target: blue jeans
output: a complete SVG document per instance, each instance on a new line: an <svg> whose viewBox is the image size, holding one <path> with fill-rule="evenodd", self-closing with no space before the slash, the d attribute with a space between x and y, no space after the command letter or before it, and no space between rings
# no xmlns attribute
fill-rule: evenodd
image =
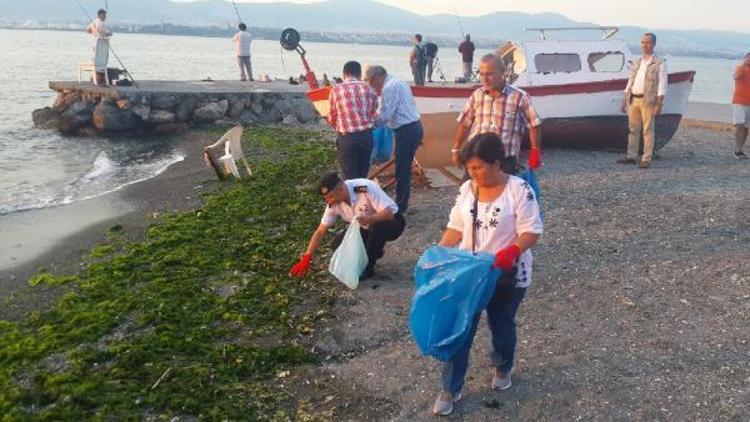
<svg viewBox="0 0 750 422"><path fill-rule="evenodd" d="M337 156L344 180L360 178L367 178L370 166L370 159L373 146L373 129L367 129L367 130L345 134L339 134L336 141L337 149Z"/></svg>
<svg viewBox="0 0 750 422"><path fill-rule="evenodd" d="M410 192L412 165L417 147L422 144L423 134L423 127L421 121L418 121L402 126L395 130L395 175L397 183L396 188L396 201L400 212L405 213L407 209L410 196Z"/></svg>
<svg viewBox="0 0 750 422"><path fill-rule="evenodd" d="M492 338L492 351L490 355L492 365L506 374L510 372L513 365L517 340L515 316L526 292L526 288L514 288L511 300L507 303L503 304L498 303L498 289L486 310ZM477 314L466 343L443 367L442 377L443 391L449 392L454 395L459 393L463 388L468 366L470 351L480 318L481 314Z"/></svg>

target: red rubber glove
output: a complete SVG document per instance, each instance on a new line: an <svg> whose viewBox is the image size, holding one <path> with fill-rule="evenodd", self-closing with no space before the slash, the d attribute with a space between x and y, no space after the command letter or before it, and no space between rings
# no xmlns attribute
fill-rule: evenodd
<svg viewBox="0 0 750 422"><path fill-rule="evenodd" d="M310 270L312 254L306 254L291 268L290 275L297 277L302 277Z"/></svg>
<svg viewBox="0 0 750 422"><path fill-rule="evenodd" d="M495 261L493 266L504 270L510 270L516 262L520 255L521 251L519 247L515 244L510 246L497 252Z"/></svg>
<svg viewBox="0 0 750 422"><path fill-rule="evenodd" d="M531 170L535 170L542 165L541 152L539 148L531 148L529 155L528 161L528 165Z"/></svg>

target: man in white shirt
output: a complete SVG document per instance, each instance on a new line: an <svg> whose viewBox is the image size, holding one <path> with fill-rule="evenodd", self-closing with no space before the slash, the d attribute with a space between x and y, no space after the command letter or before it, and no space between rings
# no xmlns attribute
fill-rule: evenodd
<svg viewBox="0 0 750 422"><path fill-rule="evenodd" d="M238 26L239 31L233 36L233 41L236 45L236 52L241 74L241 81L253 81L251 58L251 43L252 39L250 34L246 31L247 27L245 23L240 23Z"/></svg>
<svg viewBox="0 0 750 422"><path fill-rule="evenodd" d="M360 277L360 281L370 278L374 275L375 262L383 256L385 243L397 239L403 232L405 225L405 221L396 204L379 186L369 179L353 179L345 181L341 180L335 172L325 176L320 180L318 189L327 206L320 223L310 240L307 248L301 259L291 268L290 275L297 277L304 276L310 269L312 256L329 230L340 216L345 222L351 222L356 218L361 226L361 233L368 256L368 264Z"/></svg>
<svg viewBox="0 0 750 422"><path fill-rule="evenodd" d="M111 27L105 22L107 18L107 12L103 9L99 9L97 13L97 18L90 24L86 27L85 31L93 36L94 40L94 44L92 49L94 54L94 63L97 85L106 85L105 76L108 64L109 50L109 39L112 35Z"/></svg>
<svg viewBox="0 0 750 422"><path fill-rule="evenodd" d="M666 60L654 54L654 48L656 44L656 35L648 32L643 35L641 41L642 57L634 62L624 94L621 111L628 114L629 126L629 132L627 154L626 158L616 161L621 164L636 164L639 150L641 132L643 132L644 143L643 154L641 158L639 167L643 169L648 168L652 160L655 140L655 124L656 118L662 111L667 90L668 78Z"/></svg>
<svg viewBox="0 0 750 422"><path fill-rule="evenodd" d="M396 192L396 202L401 212L405 213L409 203L412 163L417 149L422 142L423 136L423 128L413 95L408 84L389 75L384 67L375 65L368 68L366 72L365 79L380 96L380 106L379 113L375 123L380 126L385 125L394 130L395 136L395 176L397 181Z"/></svg>

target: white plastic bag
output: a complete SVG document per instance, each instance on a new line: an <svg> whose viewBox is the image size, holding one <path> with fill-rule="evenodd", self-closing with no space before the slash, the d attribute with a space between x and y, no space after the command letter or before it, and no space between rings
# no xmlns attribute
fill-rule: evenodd
<svg viewBox="0 0 750 422"><path fill-rule="evenodd" d="M333 254L329 266L329 272L348 287L353 290L357 288L360 276L364 270L368 263L368 259L365 247L360 231L360 225L355 217L349 226L340 245Z"/></svg>

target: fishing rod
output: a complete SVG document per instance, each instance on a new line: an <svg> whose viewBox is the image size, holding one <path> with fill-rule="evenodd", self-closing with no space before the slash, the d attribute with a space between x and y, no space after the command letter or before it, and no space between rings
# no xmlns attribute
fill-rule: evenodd
<svg viewBox="0 0 750 422"><path fill-rule="evenodd" d="M462 37L465 37L466 32L465 32L459 15L456 7L454 7L454 16L456 20L460 30Z"/></svg>
<svg viewBox="0 0 750 422"><path fill-rule="evenodd" d="M234 10L235 12L239 23L242 23L243 21L241 17L235 0L232 0L232 3L234 7Z"/></svg>
<svg viewBox="0 0 750 422"><path fill-rule="evenodd" d="M108 41L107 40L107 45L109 50L113 55L122 68L124 72L130 79L135 87L140 88L136 80L126 67ZM93 22L93 18L91 16L79 0L75 0L81 10L88 20L89 22ZM107 1L105 0L105 5L107 5Z"/></svg>

